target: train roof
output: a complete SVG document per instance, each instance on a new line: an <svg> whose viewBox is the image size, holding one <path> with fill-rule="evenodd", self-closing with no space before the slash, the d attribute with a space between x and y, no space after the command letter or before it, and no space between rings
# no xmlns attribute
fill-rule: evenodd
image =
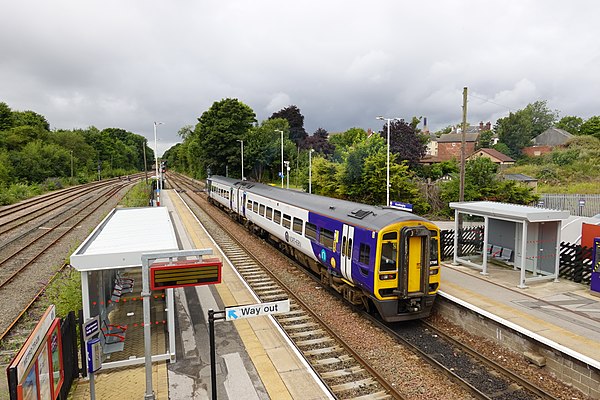
<svg viewBox="0 0 600 400"><path fill-rule="evenodd" d="M378 231L384 227L394 223L411 220L422 221L428 221L427 219L411 213L390 207L375 206L317 195L295 190L289 190L264 184L219 176L210 176L210 180L245 189L250 192L288 204L300 206L313 212L343 221L353 225L358 225L368 229Z"/></svg>

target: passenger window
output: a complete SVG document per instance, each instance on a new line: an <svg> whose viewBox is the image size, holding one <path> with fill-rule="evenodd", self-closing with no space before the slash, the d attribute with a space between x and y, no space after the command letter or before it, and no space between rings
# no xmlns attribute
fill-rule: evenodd
<svg viewBox="0 0 600 400"><path fill-rule="evenodd" d="M259 203L255 201L253 204L253 211L254 213L258 213L259 207Z"/></svg>
<svg viewBox="0 0 600 400"><path fill-rule="evenodd" d="M369 245L364 243L360 243L359 250L359 263L366 264L364 265L369 265L370 263L370 247Z"/></svg>
<svg viewBox="0 0 600 400"><path fill-rule="evenodd" d="M332 250L334 250L333 246L334 240L334 232L330 230L321 227L320 232L319 241L323 246Z"/></svg>
<svg viewBox="0 0 600 400"><path fill-rule="evenodd" d="M290 229L291 225L291 216L286 214L283 214L283 220L282 224L285 228Z"/></svg>
<svg viewBox="0 0 600 400"><path fill-rule="evenodd" d="M309 222L306 222L305 227L305 236L311 240L316 242L317 236L317 229L316 225Z"/></svg>
<svg viewBox="0 0 600 400"><path fill-rule="evenodd" d="M247 201L247 207L246 205L247 210L252 211L252 203L254 203L250 200Z"/></svg>
<svg viewBox="0 0 600 400"><path fill-rule="evenodd" d="M266 218L270 220L272 220L273 216L272 217L273 211L274 210L270 207L267 207L266 210Z"/></svg>
<svg viewBox="0 0 600 400"><path fill-rule="evenodd" d="M281 211L277 210L274 210L274 217L273 219L275 223L280 224L281 222Z"/></svg>
<svg viewBox="0 0 600 400"><path fill-rule="evenodd" d="M293 231L301 235L303 230L303 220L298 218L295 218L294 216L293 223Z"/></svg>
<svg viewBox="0 0 600 400"><path fill-rule="evenodd" d="M260 208L260 215L264 217L265 215L265 205L262 205L261 203Z"/></svg>

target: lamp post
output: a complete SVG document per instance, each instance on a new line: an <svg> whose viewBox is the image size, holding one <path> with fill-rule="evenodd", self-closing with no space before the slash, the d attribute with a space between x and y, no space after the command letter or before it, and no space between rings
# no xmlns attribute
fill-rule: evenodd
<svg viewBox="0 0 600 400"><path fill-rule="evenodd" d="M157 183L157 205L159 205L160 185L159 171L158 164L157 142L157 125L161 125L163 123L154 121L154 139L155 143L154 144L155 168Z"/></svg>
<svg viewBox="0 0 600 400"><path fill-rule="evenodd" d="M312 186L312 154L314 151L315 150L311 148L309 151L309 194L311 194Z"/></svg>
<svg viewBox="0 0 600 400"><path fill-rule="evenodd" d="M392 120L396 120L399 118L385 118L382 116L377 116L376 119L383 120L387 121L387 156L386 179L386 206L390 206L390 197L389 193L390 185L390 125Z"/></svg>
<svg viewBox="0 0 600 400"><path fill-rule="evenodd" d="M236 140L241 143L241 180L244 181L244 141L242 140Z"/></svg>
<svg viewBox="0 0 600 400"><path fill-rule="evenodd" d="M71 184L73 184L74 167L73 158L73 150L70 151L71 165Z"/></svg>
<svg viewBox="0 0 600 400"><path fill-rule="evenodd" d="M274 131L282 133L281 134L281 188L283 188L284 182L284 163L283 146L284 134L283 130L277 130L277 129Z"/></svg>
<svg viewBox="0 0 600 400"><path fill-rule="evenodd" d="M284 161L284 162L286 169L287 175L286 173L287 183L287 189L289 189L289 172L290 170L289 161Z"/></svg>

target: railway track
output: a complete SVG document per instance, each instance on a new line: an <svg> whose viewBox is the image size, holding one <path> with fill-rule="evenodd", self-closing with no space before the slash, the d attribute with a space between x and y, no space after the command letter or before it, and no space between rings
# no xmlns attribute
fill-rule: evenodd
<svg viewBox="0 0 600 400"><path fill-rule="evenodd" d="M196 206L192 208L224 253L262 302L290 299L290 312L274 316L279 324L303 355L335 397L339 399L364 398L373 399L403 399L404 397L334 332L328 328L326 323L316 314L281 281L260 261L254 257L244 244L221 229L213 219L209 217L198 200L192 195L184 193L184 197ZM195 191L187 182L177 178L171 178L171 182L183 189Z"/></svg>
<svg viewBox="0 0 600 400"><path fill-rule="evenodd" d="M66 238L81 231L81 227L93 216L99 219L104 209L115 206L121 191L136 181L124 181L114 179L63 192L55 196L45 196L43 201L32 200L26 203L38 214L40 206L45 208L40 217L32 218L27 216L27 208L20 205L16 208L22 215L13 218L27 221L18 228L1 236L4 240L0 246L2 257L0 261L0 301L4 305L0 311L0 342L5 339L44 291L47 285L66 265L61 266L73 243L64 242ZM49 200L62 202L58 208L47 204ZM62 250L63 255L50 255ZM49 256L54 260L49 262Z"/></svg>
<svg viewBox="0 0 600 400"><path fill-rule="evenodd" d="M514 373L500 364L483 356L465 345L442 333L433 326L423 321L416 321L411 323L387 324L375 319L371 316L363 313L365 318L369 318L374 323L416 354L439 370L446 376L456 382L475 398L482 399L556 399L558 398L540 389L536 383L530 382ZM267 292L263 301L274 301L280 298L283 294L274 289L269 279L260 277L255 281L261 285L254 290L259 294L263 287ZM303 317L299 316L297 320L292 317L293 321L297 321L299 336L312 337L313 322L308 319L303 327ZM250 270L252 274L256 274L254 263L250 263ZM318 279L314 277L303 268L298 269L305 272L318 283ZM252 281L256 278L251 275L246 278L242 272L243 278ZM325 350L333 346L321 345ZM243 262L239 269L245 269ZM281 326L285 325L285 321L280 321ZM336 292L332 294L339 298ZM293 336L293 331L287 334Z"/></svg>

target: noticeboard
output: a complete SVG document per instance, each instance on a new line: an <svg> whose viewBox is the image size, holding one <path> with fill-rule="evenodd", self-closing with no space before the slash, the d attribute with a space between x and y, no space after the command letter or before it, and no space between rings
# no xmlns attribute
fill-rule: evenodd
<svg viewBox="0 0 600 400"><path fill-rule="evenodd" d="M170 288L216 284L221 283L221 278L222 262L217 258L205 258L201 261L194 261L188 260L168 262L153 263L150 267L150 286L152 290L160 290Z"/></svg>

